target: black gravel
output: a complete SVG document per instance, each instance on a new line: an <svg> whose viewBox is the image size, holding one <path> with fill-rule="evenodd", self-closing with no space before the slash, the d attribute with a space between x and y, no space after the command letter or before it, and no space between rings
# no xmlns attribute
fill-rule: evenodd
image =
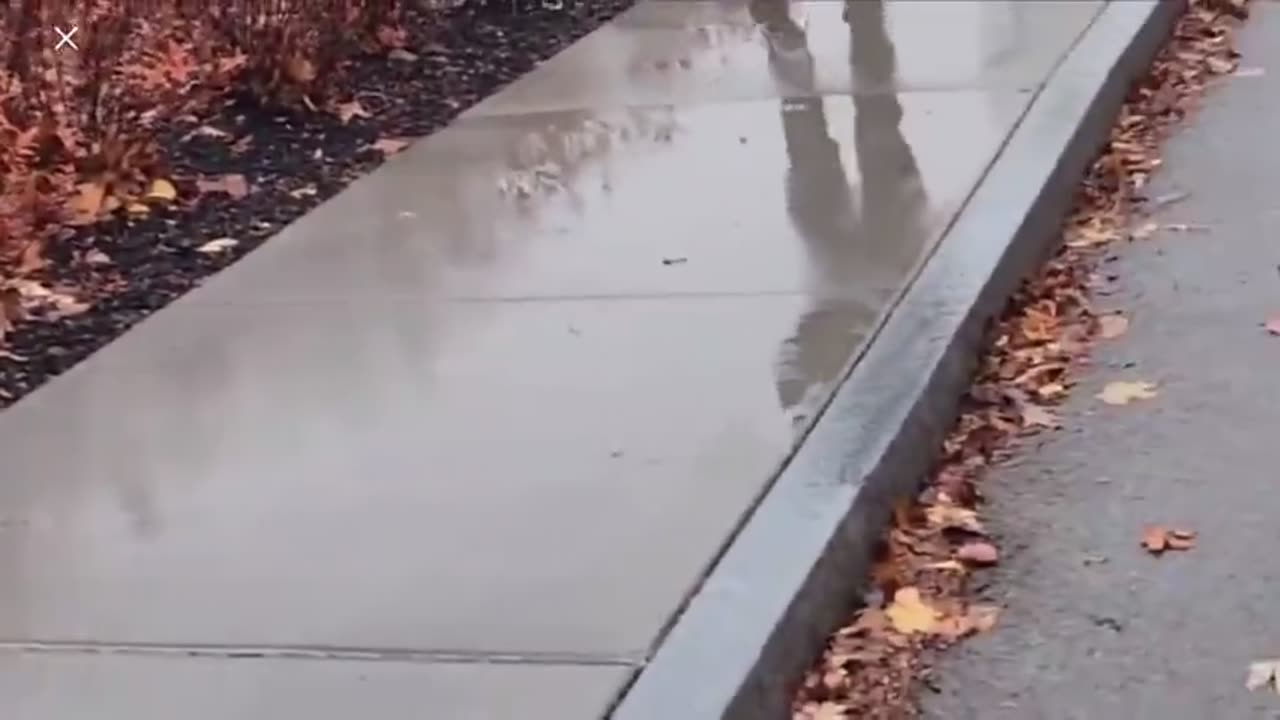
<svg viewBox="0 0 1280 720"><path fill-rule="evenodd" d="M243 199L205 193L193 207L164 209L140 219L116 219L68 234L53 250L49 282L95 291L93 308L70 318L25 320L8 333L0 358L0 408L7 407L51 378L62 373L154 311L199 285L203 279L242 258L286 225L382 163L383 153L369 148L378 138L424 136L441 128L459 114L633 4L634 0L563 0L561 9L544 8L542 0L469 0L461 7L430 13L410 9L405 26L410 35L406 48L413 56L358 58L350 69L349 91L372 116L344 124L331 115L266 110L247 100L232 98L209 115L171 128L160 139L180 193L198 177L243 173L253 190ZM196 250L209 240L234 237L239 243L229 252L213 255ZM219 139L191 132L202 125L230 134Z"/></svg>

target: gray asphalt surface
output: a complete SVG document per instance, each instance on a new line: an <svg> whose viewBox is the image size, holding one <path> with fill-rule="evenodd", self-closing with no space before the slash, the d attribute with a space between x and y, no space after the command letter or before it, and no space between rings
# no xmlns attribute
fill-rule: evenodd
<svg viewBox="0 0 1280 720"><path fill-rule="evenodd" d="M1280 657L1280 341L1260 326L1280 308L1280 3L1255 3L1254 16L1240 33L1243 72L1210 91L1206 108L1168 144L1163 172L1153 182L1154 195L1186 190L1191 196L1156 213L1157 222L1208 224L1204 233L1159 232L1154 238L1119 248L1109 270L1120 276L1100 306L1126 311L1133 321L1126 336L1102 343L1063 413L1066 428L1027 448L986 482L989 514L1005 554L1000 567L989 573L985 596L1007 606L997 629L947 654L938 664L939 690L925 699L926 716L939 719L1233 720L1237 718L1280 718L1280 694L1245 691L1244 682L1250 661ZM1152 558L1138 546L1146 522L1188 527L1199 532L1197 548ZM1158 398L1124 407L1110 407L1093 397L1111 380L1147 380L1160 383Z"/></svg>

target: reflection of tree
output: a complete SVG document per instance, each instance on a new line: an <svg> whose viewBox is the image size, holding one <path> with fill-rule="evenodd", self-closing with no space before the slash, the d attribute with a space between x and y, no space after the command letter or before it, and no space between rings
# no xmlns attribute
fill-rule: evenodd
<svg viewBox="0 0 1280 720"><path fill-rule="evenodd" d="M796 92L781 101L784 137L789 160L786 193L789 214L807 249L812 270L810 307L801 318L794 334L785 341L777 373L779 400L799 430L806 426L810 415L838 381L841 370L916 264L928 238L921 225L927 204L915 158L901 131L902 108L892 89L895 62L894 49L885 29L883 4L877 0L849 0L843 13L850 30L849 60L855 84L854 144L859 183L855 193L841 158L840 144L830 136L823 98L815 92L814 64L803 29L791 18L786 0L753 0L752 12L768 38L771 69Z"/></svg>

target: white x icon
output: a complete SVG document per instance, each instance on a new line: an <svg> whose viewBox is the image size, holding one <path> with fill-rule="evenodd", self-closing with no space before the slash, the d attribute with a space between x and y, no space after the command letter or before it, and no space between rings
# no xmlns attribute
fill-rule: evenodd
<svg viewBox="0 0 1280 720"><path fill-rule="evenodd" d="M78 26L73 26L69 32L64 32L60 27L54 26L54 30L59 36L59 40L55 47L55 50L61 50L64 45L68 45L75 50L79 50L72 38L78 31Z"/></svg>

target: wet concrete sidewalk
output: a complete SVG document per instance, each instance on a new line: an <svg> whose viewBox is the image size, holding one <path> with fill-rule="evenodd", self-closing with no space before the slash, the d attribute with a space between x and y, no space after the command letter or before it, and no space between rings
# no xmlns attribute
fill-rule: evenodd
<svg viewBox="0 0 1280 720"><path fill-rule="evenodd" d="M813 420L847 366L972 191L1039 87L1103 3L959 1L887 3L795 2L788 22L775 3L645 2L285 230L262 249L0 416L0 697L17 720L94 717L165 718L594 718L604 714Z"/></svg>

